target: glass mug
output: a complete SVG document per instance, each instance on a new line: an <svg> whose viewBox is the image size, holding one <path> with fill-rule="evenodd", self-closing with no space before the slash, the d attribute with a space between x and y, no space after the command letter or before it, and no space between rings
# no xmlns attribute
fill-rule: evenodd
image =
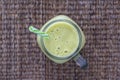
<svg viewBox="0 0 120 80"><path fill-rule="evenodd" d="M75 35L77 32L77 36L76 40L78 37L78 43L75 44L77 44L77 47L72 47L75 48L73 52L72 51L69 55L63 56L57 56L52 53L52 50L51 52L47 49L50 47L46 47L49 46L51 47L49 48L53 47L48 44L47 45L47 41L49 41L49 39L46 40L45 38L41 37L42 36L37 35L37 42L39 46L44 53L48 58L56 63L61 64L66 62L70 60L71 59L72 59L82 68L86 67L87 65L87 63L85 59L79 54L80 50L84 47L85 41L85 37L83 32L80 28L73 20L68 17L64 15L61 15L57 16L48 21L48 22L39 30L43 32L47 32L47 30L51 28L53 24L60 23L63 27L64 29L64 25L70 26L69 25L73 27L74 28L69 29L72 31L72 29L75 29L76 30L75 33L76 31ZM62 43L60 40L58 43L58 44ZM72 43L76 43L75 42L71 42L70 45L71 43L70 47L72 44ZM67 26L65 30L65 34L67 30L66 30L67 28ZM72 49L68 49L68 53L69 51L69 50L73 49L71 48ZM73 34L69 33L68 36L69 34L71 35ZM64 43L64 39L63 38L63 43ZM59 33L54 34L56 35ZM51 44L54 45L54 44L55 43ZM64 23L66 24L61 24ZM72 39L71 37L70 39ZM60 51L59 49L58 51ZM59 24L58 25L59 27ZM74 35L74 32L73 33ZM46 41L46 44L45 42ZM64 48L64 45L63 46ZM61 47L62 49L62 46Z"/></svg>

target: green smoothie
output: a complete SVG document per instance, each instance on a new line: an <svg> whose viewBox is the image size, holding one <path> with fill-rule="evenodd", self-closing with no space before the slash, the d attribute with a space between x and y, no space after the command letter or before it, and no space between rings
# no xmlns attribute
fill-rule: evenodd
<svg viewBox="0 0 120 80"><path fill-rule="evenodd" d="M83 32L77 23L75 22L70 18L64 15L60 15L58 16L57 16L48 21L44 24L40 30L32 26L29 27L29 31L34 33L37 34L37 42L42 51L48 58L56 63L61 64L66 62L70 60L71 59L72 59L82 68L86 67L87 66L87 62L86 61L79 53L84 46L85 44L85 37Z"/></svg>
<svg viewBox="0 0 120 80"><path fill-rule="evenodd" d="M44 38L44 43L45 47L49 53L55 56L60 57L65 57L71 55L75 50L76 52L76 50L79 45L79 36L78 32L74 26L68 23L64 22L57 22L55 23L54 23L50 25L49 26L46 30L45 32L49 35L49 39Z"/></svg>

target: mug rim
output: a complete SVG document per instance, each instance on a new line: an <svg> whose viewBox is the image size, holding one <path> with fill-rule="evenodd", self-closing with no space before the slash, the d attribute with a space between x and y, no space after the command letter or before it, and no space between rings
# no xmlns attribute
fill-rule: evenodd
<svg viewBox="0 0 120 80"><path fill-rule="evenodd" d="M44 43L44 39L42 38L40 38L41 44L41 46L45 53L52 58L59 60L62 60L71 58L75 56L79 53L81 46L82 41L82 37L81 32L77 24L76 24L70 20L64 19L60 19L56 20L50 21L47 25L46 24L42 30L44 33L48 27L52 24L58 22L68 22L66 23L70 24L76 29L79 36L79 44L75 51L73 52L69 55L64 57L60 56L60 57L52 55L45 47Z"/></svg>

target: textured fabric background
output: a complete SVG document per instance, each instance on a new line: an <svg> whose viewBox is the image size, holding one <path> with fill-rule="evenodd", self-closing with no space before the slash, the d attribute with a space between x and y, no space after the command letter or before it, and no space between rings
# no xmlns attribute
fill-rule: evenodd
<svg viewBox="0 0 120 80"><path fill-rule="evenodd" d="M0 0L0 80L120 80L120 0ZM85 47L81 51L83 56L87 59L89 65L87 69L83 70L78 67L73 60L70 61L64 64L59 65L54 63L47 58L40 50L36 41L36 35L33 34L28 31L28 27L29 25L33 25L38 28L41 28L44 23L53 17L60 14L63 14L68 16L72 18L73 20L77 22L84 32L87 40Z"/></svg>

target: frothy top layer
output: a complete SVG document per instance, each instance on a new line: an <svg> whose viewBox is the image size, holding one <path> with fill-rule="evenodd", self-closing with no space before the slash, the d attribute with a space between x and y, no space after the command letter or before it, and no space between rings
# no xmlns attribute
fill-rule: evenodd
<svg viewBox="0 0 120 80"><path fill-rule="evenodd" d="M46 49L47 49L49 53L55 56L60 57L65 57L70 55L77 49L79 42L79 36L77 31L76 28L74 28L71 24L64 22L57 22L52 24L46 29L46 33L49 35L49 39L44 39L44 44Z"/></svg>

